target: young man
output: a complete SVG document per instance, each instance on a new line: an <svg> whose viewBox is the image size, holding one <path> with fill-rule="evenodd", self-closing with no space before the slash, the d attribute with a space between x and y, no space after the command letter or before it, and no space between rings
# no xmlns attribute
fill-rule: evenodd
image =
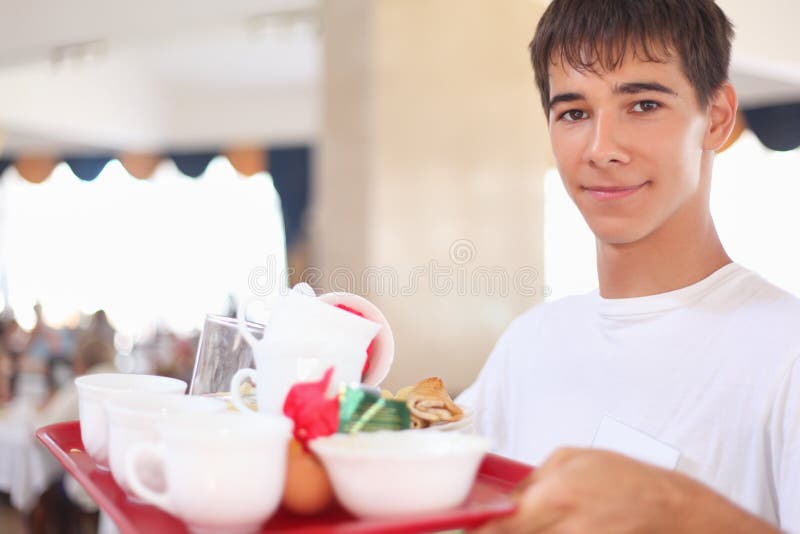
<svg viewBox="0 0 800 534"><path fill-rule="evenodd" d="M549 128L554 156L566 189L596 237L599 291L537 306L516 320L499 341L476 382L459 399L476 410L478 430L491 438L496 452L542 467L521 496L518 517L493 525L516 531L636 531L771 530L754 515L788 531L800 528L800 301L730 260L720 242L708 208L713 157L732 131L737 108L736 94L727 80L732 28L724 13L710 0L553 0L539 23L530 50ZM608 452L556 449L596 445L661 464L662 470Z"/></svg>

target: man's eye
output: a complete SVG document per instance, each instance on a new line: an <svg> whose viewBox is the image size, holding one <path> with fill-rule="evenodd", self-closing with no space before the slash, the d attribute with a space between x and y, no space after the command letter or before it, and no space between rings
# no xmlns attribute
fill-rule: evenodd
<svg viewBox="0 0 800 534"><path fill-rule="evenodd" d="M569 122L579 121L588 117L588 115L586 112L579 110L570 110L563 113L560 117L560 119Z"/></svg>
<svg viewBox="0 0 800 534"><path fill-rule="evenodd" d="M654 101L642 101L635 104L632 111L643 113L647 113L655 111L660 108L660 104Z"/></svg>

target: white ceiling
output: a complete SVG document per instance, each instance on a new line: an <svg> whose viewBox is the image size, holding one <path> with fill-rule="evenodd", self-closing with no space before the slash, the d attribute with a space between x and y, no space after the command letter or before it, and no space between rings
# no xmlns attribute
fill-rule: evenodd
<svg viewBox="0 0 800 534"><path fill-rule="evenodd" d="M315 0L59 0L0 0L3 15L0 19L0 66L46 58L57 47L94 40L107 40L112 47L155 42L191 33L198 34L231 25L245 26L255 19L282 14L302 13L317 6Z"/></svg>
<svg viewBox="0 0 800 534"><path fill-rule="evenodd" d="M198 147L212 147L234 142L253 144L309 142L317 131L320 46L316 17L318 0L0 0L0 129L5 130L4 147L7 154L25 151L82 151Z"/></svg>
<svg viewBox="0 0 800 534"><path fill-rule="evenodd" d="M264 144L313 141L319 131L321 47L317 16L318 0L0 0L0 132L5 131L4 151L95 151L99 150L206 147L235 142ZM800 0L717 0L737 27L732 76L744 104L750 105L800 99L800 37L793 24L800 19Z"/></svg>

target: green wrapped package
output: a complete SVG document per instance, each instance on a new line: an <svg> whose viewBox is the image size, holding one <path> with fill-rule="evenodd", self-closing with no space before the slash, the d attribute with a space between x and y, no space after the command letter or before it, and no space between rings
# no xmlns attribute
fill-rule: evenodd
<svg viewBox="0 0 800 534"><path fill-rule="evenodd" d="M340 394L339 424L338 433L368 432L382 430L403 430L411 427L410 413L405 402L385 399L381 397L380 392L363 386L359 387L346 386Z"/></svg>

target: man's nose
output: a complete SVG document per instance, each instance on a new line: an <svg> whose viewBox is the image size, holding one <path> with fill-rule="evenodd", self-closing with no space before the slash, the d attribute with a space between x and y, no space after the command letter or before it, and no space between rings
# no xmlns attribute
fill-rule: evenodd
<svg viewBox="0 0 800 534"><path fill-rule="evenodd" d="M591 165L602 168L617 164L627 164L630 160L629 155L620 142L623 135L622 129L618 119L609 113L596 113L591 134L586 150L584 160Z"/></svg>

